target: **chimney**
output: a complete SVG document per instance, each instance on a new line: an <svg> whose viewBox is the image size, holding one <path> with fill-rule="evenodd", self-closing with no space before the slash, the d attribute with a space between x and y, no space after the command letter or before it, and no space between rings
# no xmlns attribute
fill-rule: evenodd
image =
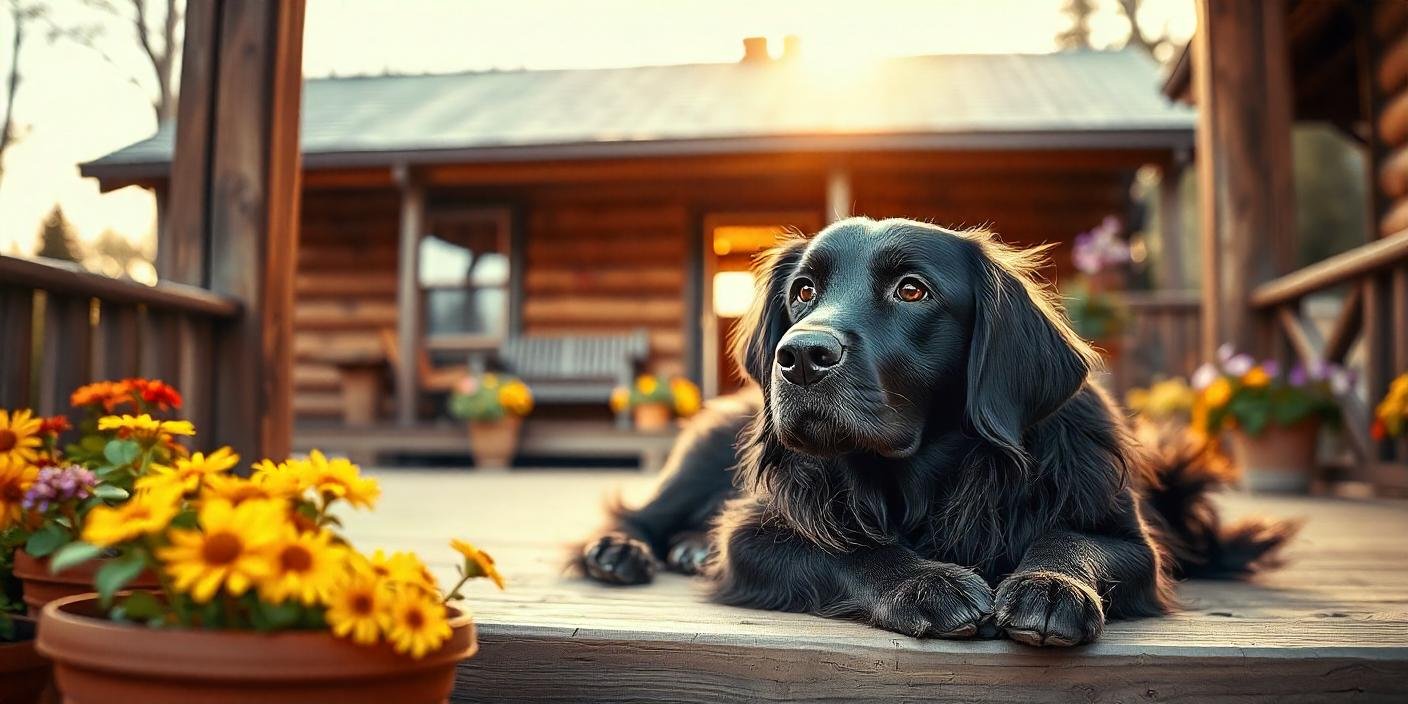
<svg viewBox="0 0 1408 704"><path fill-rule="evenodd" d="M743 39L744 53L740 63L747 64L761 64L768 63L770 59L768 48L768 41L766 37L747 37Z"/></svg>

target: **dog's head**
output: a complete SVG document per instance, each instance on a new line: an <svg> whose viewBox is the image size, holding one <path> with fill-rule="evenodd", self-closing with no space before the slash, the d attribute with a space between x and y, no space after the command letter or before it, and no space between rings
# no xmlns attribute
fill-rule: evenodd
<svg viewBox="0 0 1408 704"><path fill-rule="evenodd" d="M984 232L956 232L914 221L853 218L833 224L815 236L786 242L759 260L759 294L734 343L735 359L762 388L772 430L787 448L824 458L859 451L897 458L913 455L928 437L963 426L1000 450L1022 458L1022 432L1057 409L1081 387L1096 357L1074 333L1035 276L1041 253L1009 249Z"/></svg>

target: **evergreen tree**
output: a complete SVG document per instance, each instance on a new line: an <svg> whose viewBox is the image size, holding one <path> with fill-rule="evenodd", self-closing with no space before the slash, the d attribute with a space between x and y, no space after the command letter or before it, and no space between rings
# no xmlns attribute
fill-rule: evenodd
<svg viewBox="0 0 1408 704"><path fill-rule="evenodd" d="M42 223L38 238L38 247L36 253L39 256L76 262L81 260L80 247L71 224L66 219L60 206L56 204Z"/></svg>

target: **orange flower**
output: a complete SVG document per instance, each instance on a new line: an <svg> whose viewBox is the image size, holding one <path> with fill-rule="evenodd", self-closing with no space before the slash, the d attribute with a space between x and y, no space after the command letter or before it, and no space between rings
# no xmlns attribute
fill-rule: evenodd
<svg viewBox="0 0 1408 704"><path fill-rule="evenodd" d="M1262 367L1258 366L1248 371L1242 378L1242 383L1248 387L1253 388L1260 388L1268 385L1270 381L1270 375Z"/></svg>
<svg viewBox="0 0 1408 704"><path fill-rule="evenodd" d="M1387 438L1387 429L1385 423L1379 419L1375 419L1371 425L1370 432L1371 438L1376 441L1381 441Z"/></svg>
<svg viewBox="0 0 1408 704"><path fill-rule="evenodd" d="M43 419L39 431L40 434L58 435L71 429L73 427L65 415L56 415Z"/></svg>
<svg viewBox="0 0 1408 704"><path fill-rule="evenodd" d="M80 387L71 394L70 402L73 407L80 407L100 405L104 411L111 413L117 406L132 401L131 386L128 381L99 381Z"/></svg>

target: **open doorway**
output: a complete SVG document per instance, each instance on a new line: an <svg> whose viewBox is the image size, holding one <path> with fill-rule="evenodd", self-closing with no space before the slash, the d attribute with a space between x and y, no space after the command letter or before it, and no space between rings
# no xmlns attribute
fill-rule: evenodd
<svg viewBox="0 0 1408 704"><path fill-rule="evenodd" d="M703 255L704 262L702 320L702 389L706 398L728 393L742 387L746 381L738 372L728 353L728 343L737 324L753 302L755 282L751 270L755 257L775 244L790 231L814 232L821 228L822 218L820 212L804 211L784 212L722 213L707 215L704 220Z"/></svg>

